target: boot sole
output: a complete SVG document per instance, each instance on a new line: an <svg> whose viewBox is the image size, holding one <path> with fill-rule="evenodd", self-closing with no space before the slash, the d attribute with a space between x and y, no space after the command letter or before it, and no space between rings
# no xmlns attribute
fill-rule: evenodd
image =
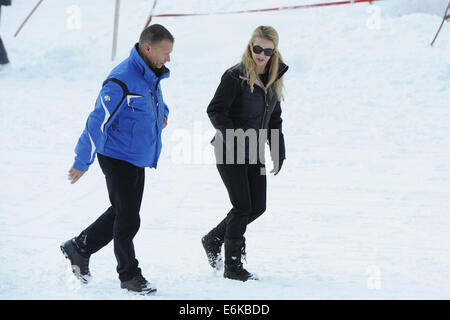
<svg viewBox="0 0 450 320"><path fill-rule="evenodd" d="M71 265L72 272L79 281L84 284L87 284L89 281L88 277L90 276L81 275L80 268L76 265L72 265L72 262L69 255L64 247L64 244L63 244L59 246L65 258L69 260Z"/></svg>
<svg viewBox="0 0 450 320"><path fill-rule="evenodd" d="M209 258L208 252L206 248L204 243L203 238L202 238L201 242L207 257L208 262L211 267L215 270L218 271L222 270L224 266L222 258L220 254L220 252L216 259L213 260Z"/></svg>
<svg viewBox="0 0 450 320"><path fill-rule="evenodd" d="M248 280L258 280L260 279L256 276L252 274L250 277L246 278L242 278L234 277L224 273L224 278L234 280L243 281L241 282L246 282Z"/></svg>
<svg viewBox="0 0 450 320"><path fill-rule="evenodd" d="M154 288L140 292L135 291L125 288L121 288L125 290L126 290L126 291L134 294L143 295L152 295L156 293L158 289Z"/></svg>
<svg viewBox="0 0 450 320"><path fill-rule="evenodd" d="M207 257L209 265L216 271L219 271L223 270L224 266L223 261L221 257L222 256L218 256L215 260L211 260L209 259L211 258Z"/></svg>

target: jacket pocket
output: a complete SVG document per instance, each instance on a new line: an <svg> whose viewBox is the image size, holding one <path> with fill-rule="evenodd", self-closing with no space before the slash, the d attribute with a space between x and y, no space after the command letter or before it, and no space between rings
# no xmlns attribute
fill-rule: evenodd
<svg viewBox="0 0 450 320"><path fill-rule="evenodd" d="M144 96L136 96L138 95L131 97L127 104L128 111L130 111L140 113L152 113L152 107L150 102L145 99L148 99Z"/></svg>
<svg viewBox="0 0 450 320"><path fill-rule="evenodd" d="M109 128L107 132L107 139L105 145L108 149L113 150L119 153L127 153L129 150L132 134L132 130L135 121L131 119L121 118L123 119L115 119Z"/></svg>
<svg viewBox="0 0 450 320"><path fill-rule="evenodd" d="M151 152L155 149L155 147L157 140L156 124L154 119L150 116L145 116L140 119L135 121L132 128L132 137L130 145L130 153L137 154L143 154Z"/></svg>

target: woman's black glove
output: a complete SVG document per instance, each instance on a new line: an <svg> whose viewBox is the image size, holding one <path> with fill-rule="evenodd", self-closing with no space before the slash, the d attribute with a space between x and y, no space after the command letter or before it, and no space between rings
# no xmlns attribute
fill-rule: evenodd
<svg viewBox="0 0 450 320"><path fill-rule="evenodd" d="M274 175L277 175L281 169L284 161L284 159L280 159L277 164L275 161L274 164L274 169L270 171L270 173L274 173Z"/></svg>
<svg viewBox="0 0 450 320"><path fill-rule="evenodd" d="M279 132L279 143L278 150L273 150L272 148L271 141L271 136L269 139L269 145L271 153L271 156L274 166L273 170L269 171L275 175L277 175L281 169L284 161L285 159L285 146L284 137L283 133ZM273 154L277 151L278 151L278 154Z"/></svg>

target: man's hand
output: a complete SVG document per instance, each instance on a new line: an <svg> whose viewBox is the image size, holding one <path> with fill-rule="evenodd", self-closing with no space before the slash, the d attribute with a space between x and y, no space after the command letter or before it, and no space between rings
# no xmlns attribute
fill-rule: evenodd
<svg viewBox="0 0 450 320"><path fill-rule="evenodd" d="M164 129L167 125L167 119L168 118L164 117L163 128Z"/></svg>
<svg viewBox="0 0 450 320"><path fill-rule="evenodd" d="M86 171L81 171L76 169L72 167L69 171L68 178L71 182L71 184L73 184L77 182L85 172Z"/></svg>

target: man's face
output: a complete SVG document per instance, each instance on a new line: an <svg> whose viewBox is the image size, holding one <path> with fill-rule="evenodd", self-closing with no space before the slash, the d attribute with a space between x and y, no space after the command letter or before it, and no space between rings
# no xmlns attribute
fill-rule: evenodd
<svg viewBox="0 0 450 320"><path fill-rule="evenodd" d="M170 61L170 55L173 49L173 43L167 40L163 40L152 45L149 43L145 43L142 50L140 50L141 55L145 62L150 66L154 68L160 69L165 63Z"/></svg>

